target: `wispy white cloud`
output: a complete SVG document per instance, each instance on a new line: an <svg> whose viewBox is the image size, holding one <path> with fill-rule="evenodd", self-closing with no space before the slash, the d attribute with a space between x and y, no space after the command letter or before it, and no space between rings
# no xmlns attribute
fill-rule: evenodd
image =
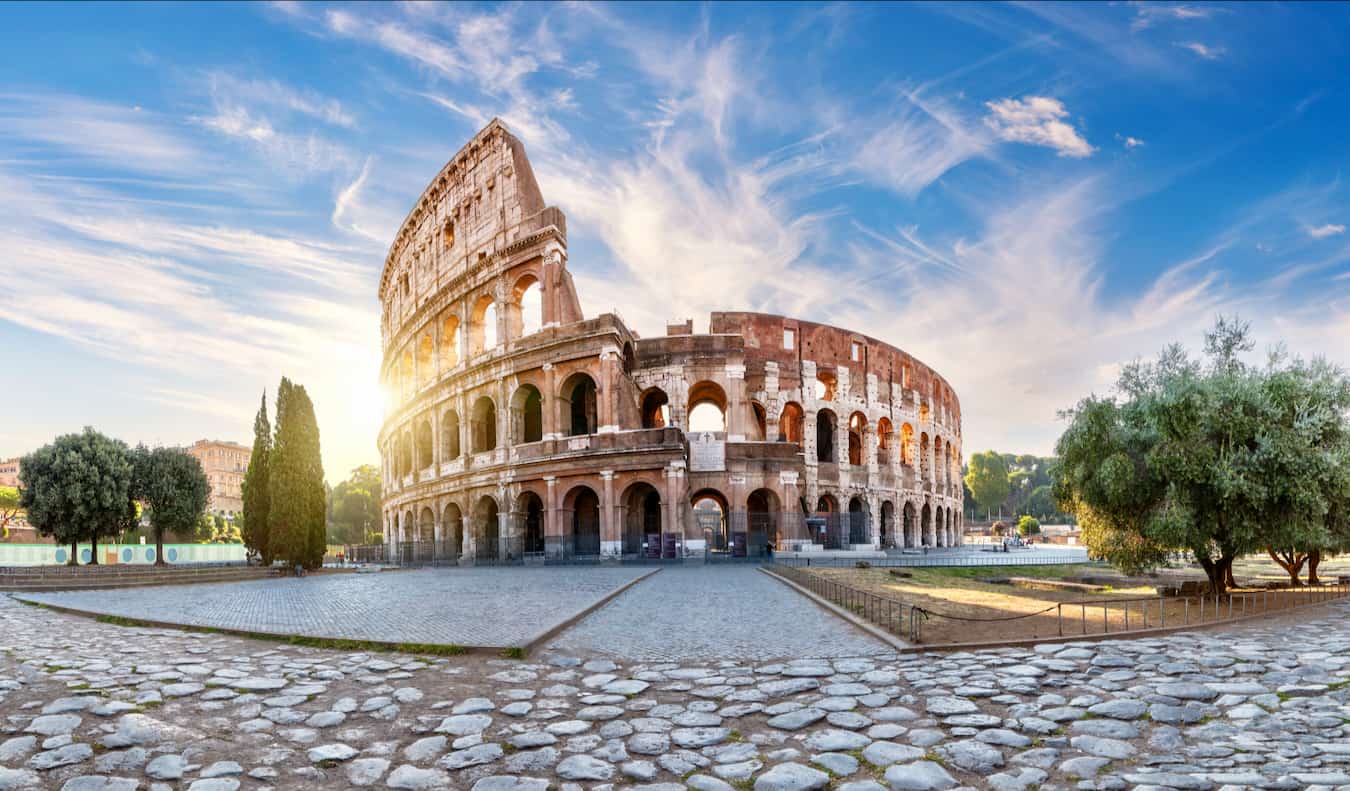
<svg viewBox="0 0 1350 791"><path fill-rule="evenodd" d="M1177 42L1176 46L1183 48L1192 52L1198 56L1206 60L1216 60L1226 54L1226 49L1221 46L1215 46L1196 41L1190 41L1188 42Z"/></svg>
<svg viewBox="0 0 1350 791"><path fill-rule="evenodd" d="M1114 137L1127 149L1131 149L1144 146L1145 145L1145 141L1141 139L1117 133Z"/></svg>
<svg viewBox="0 0 1350 791"><path fill-rule="evenodd" d="M968 161L986 155L994 142L987 132L944 101L909 93L896 100L890 116L882 125L860 142L852 163L856 171L870 182L909 196L917 194L951 170Z"/></svg>
<svg viewBox="0 0 1350 791"><path fill-rule="evenodd" d="M1020 99L1008 98L986 103L990 112L984 121L1002 140L1054 148L1060 157L1082 158L1090 156L1095 150L1072 125L1064 120L1069 115L1062 102L1054 98L1039 96L1027 96Z"/></svg>
<svg viewBox="0 0 1350 791"><path fill-rule="evenodd" d="M1324 239L1332 236L1344 234L1346 226L1342 224L1334 224L1329 223L1318 226L1305 228L1308 235L1316 239Z"/></svg>
<svg viewBox="0 0 1350 791"><path fill-rule="evenodd" d="M242 79L226 72L216 71L208 75L212 95L223 98L227 97L235 102L267 106L305 116L333 126L349 129L356 128L356 119L339 100L321 95L315 91L296 89L275 79Z"/></svg>
<svg viewBox="0 0 1350 791"><path fill-rule="evenodd" d="M1211 7L1170 3L1155 3L1151 2L1140 4L1136 9L1135 17L1131 24L1131 29L1136 32L1143 30L1163 21L1186 21L1209 18L1213 13L1215 9Z"/></svg>

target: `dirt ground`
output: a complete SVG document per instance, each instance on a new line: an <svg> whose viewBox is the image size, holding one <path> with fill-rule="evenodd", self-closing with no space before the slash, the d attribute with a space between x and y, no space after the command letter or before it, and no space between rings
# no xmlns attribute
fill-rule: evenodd
<svg viewBox="0 0 1350 791"><path fill-rule="evenodd" d="M1220 600L1217 613L1213 596L1202 601L1199 597L1159 599L1152 587L1129 587L1130 581L1116 572L1123 585L1100 592L1087 592L1025 589L987 581L996 578L1021 577L1058 580L1083 574L1095 577L1113 576L1113 571L1096 566L963 567L902 569L913 576L903 578L892 575L889 568L811 568L809 573L923 610L927 617L920 617L920 642L931 645L1100 634L1134 629L1204 623L1284 608L1311 601L1308 590L1271 591L1243 588L1234 591L1231 600ZM909 611L897 616L887 607L860 611L861 603L855 600L845 605L876 621L894 617L897 633L908 639Z"/></svg>

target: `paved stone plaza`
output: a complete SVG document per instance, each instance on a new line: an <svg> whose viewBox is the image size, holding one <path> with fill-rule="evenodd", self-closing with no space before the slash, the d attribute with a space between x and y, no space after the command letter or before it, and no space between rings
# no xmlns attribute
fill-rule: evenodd
<svg viewBox="0 0 1350 791"><path fill-rule="evenodd" d="M580 656L605 656L646 661L685 661L725 659L766 660L808 656L817 658L868 656L891 651L887 645L829 613L752 565L713 566L694 564L669 568L633 587L553 640L549 649Z"/></svg>
<svg viewBox="0 0 1350 791"><path fill-rule="evenodd" d="M652 570L640 567L549 567L545 568L474 568L315 576L302 579L282 578L251 582L30 594L21 594L27 600L99 614L178 624L254 632L401 643L504 647L524 645L581 612L625 584Z"/></svg>
<svg viewBox="0 0 1350 791"><path fill-rule="evenodd" d="M374 655L289 646L222 635L120 627L0 600L0 789L309 789L355 787L481 791L610 788L788 791L829 787L841 791L947 788L1133 789L1350 788L1350 603L1307 609L1292 619L1154 639L973 652L777 662L657 663L582 659L551 653L529 660Z"/></svg>

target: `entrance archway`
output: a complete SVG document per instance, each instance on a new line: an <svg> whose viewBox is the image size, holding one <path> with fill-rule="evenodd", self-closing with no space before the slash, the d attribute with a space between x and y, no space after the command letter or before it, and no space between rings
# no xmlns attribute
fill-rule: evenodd
<svg viewBox="0 0 1350 791"><path fill-rule="evenodd" d="M903 508L902 519L903 517L903 547L908 548L919 546L918 535L917 513L912 503L906 502Z"/></svg>
<svg viewBox="0 0 1350 791"><path fill-rule="evenodd" d="M848 544L853 545L870 544L870 535L869 514L865 501L859 497L852 497L849 502L848 525Z"/></svg>
<svg viewBox="0 0 1350 791"><path fill-rule="evenodd" d="M635 556L658 557L661 550L663 526L662 503L658 490L649 483L639 482L630 486L623 496L624 518L621 552L625 555Z"/></svg>
<svg viewBox="0 0 1350 791"><path fill-rule="evenodd" d="M931 508L928 504L924 504L921 511L921 545L927 547L934 546L933 525Z"/></svg>
<svg viewBox="0 0 1350 791"><path fill-rule="evenodd" d="M451 503L445 506L442 517L443 529L443 541L445 545L439 554L446 558L457 561L462 554L463 542L463 523L461 510L458 505Z"/></svg>
<svg viewBox="0 0 1350 791"><path fill-rule="evenodd" d="M883 548L896 546L897 539L895 532L895 511L894 504L890 501L884 501L881 507L881 513L879 543Z"/></svg>
<svg viewBox="0 0 1350 791"><path fill-rule="evenodd" d="M499 538L500 534L499 515L499 508L497 502L490 496L485 495L480 499L475 511L475 556L477 560L494 561L498 559L500 555Z"/></svg>
<svg viewBox="0 0 1350 791"><path fill-rule="evenodd" d="M729 539L727 524L728 504L726 499L720 492L710 489L705 489L694 494L690 499L695 525L705 541L706 551L726 551L729 547Z"/></svg>
<svg viewBox="0 0 1350 791"><path fill-rule="evenodd" d="M566 427L567 436L579 436L593 434L597 432L597 388L593 379L585 373L577 372L566 379L560 392L561 425Z"/></svg>
<svg viewBox="0 0 1350 791"><path fill-rule="evenodd" d="M781 508L778 496L770 489L758 489L751 493L747 499L747 519L749 552L753 555L763 555L765 545L778 548L781 537L779 530L779 515Z"/></svg>
<svg viewBox="0 0 1350 791"><path fill-rule="evenodd" d="M570 491L564 501L564 506L571 513L572 541L572 551L575 556L599 556L601 549L599 498L593 490L585 486L579 486Z"/></svg>
<svg viewBox="0 0 1350 791"><path fill-rule="evenodd" d="M522 551L526 554L542 554L545 550L544 523L544 509L542 499L533 492L525 492L518 498L517 507L517 517L519 521L519 528L522 544Z"/></svg>

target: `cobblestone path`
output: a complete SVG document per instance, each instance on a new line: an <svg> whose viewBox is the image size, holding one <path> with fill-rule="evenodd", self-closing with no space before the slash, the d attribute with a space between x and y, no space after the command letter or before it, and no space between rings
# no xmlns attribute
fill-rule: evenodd
<svg viewBox="0 0 1350 791"><path fill-rule="evenodd" d="M643 661L704 661L730 658L758 661L809 656L816 658L869 656L892 650L888 646L829 613L780 582L750 565L690 565L664 568L661 573L633 587L553 640L549 649L581 656L597 655Z"/></svg>
<svg viewBox="0 0 1350 791"><path fill-rule="evenodd" d="M636 788L648 791L769 791L981 788L1004 789L1325 789L1350 787L1350 603L1303 610L1302 618L1151 639L956 653L778 661L661 662L589 660L556 654L524 661L339 652L210 634L118 627L0 599L0 789L201 791L358 788L512 790Z"/></svg>
<svg viewBox="0 0 1350 791"><path fill-rule="evenodd" d="M23 599L95 613L177 624L266 633L388 642L499 647L523 645L579 613L619 587L651 570L639 567L550 567L546 568L473 568L388 572L377 574L339 574L230 583L50 593L21 594Z"/></svg>

